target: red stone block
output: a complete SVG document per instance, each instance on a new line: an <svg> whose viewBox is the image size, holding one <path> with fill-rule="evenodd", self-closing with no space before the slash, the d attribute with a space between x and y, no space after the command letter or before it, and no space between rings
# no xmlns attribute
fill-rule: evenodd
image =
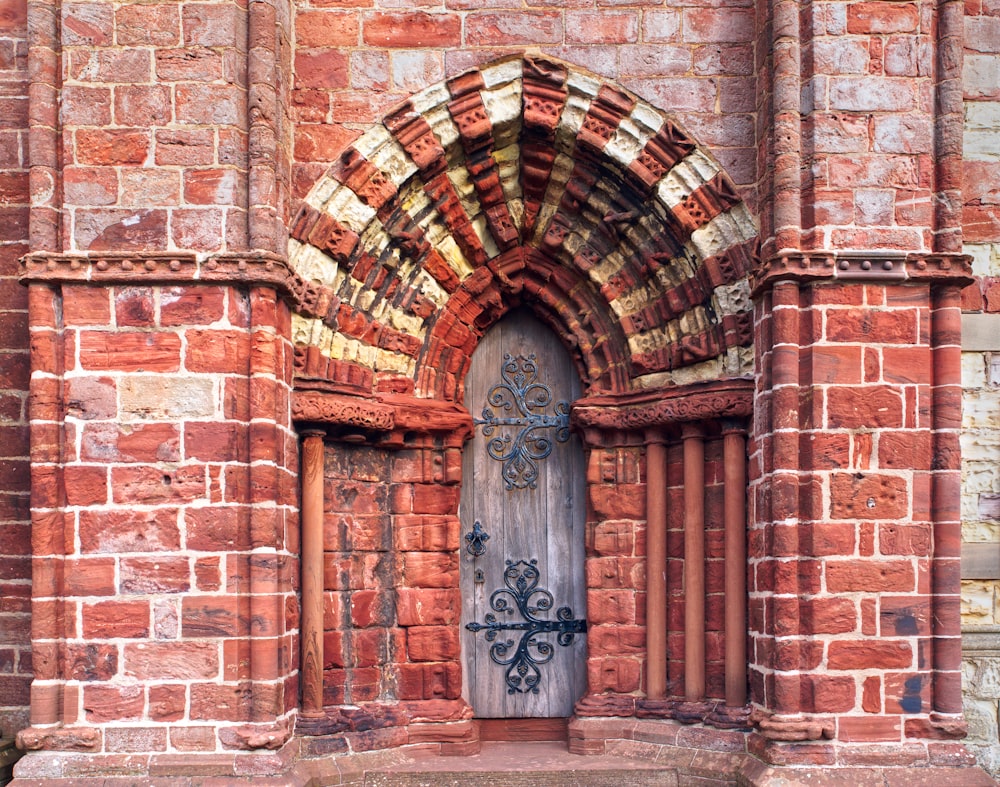
<svg viewBox="0 0 1000 787"><path fill-rule="evenodd" d="M149 709L148 714L151 721L163 722L178 721L184 717L186 709L186 686L174 684L170 685L149 686Z"/></svg>
<svg viewBox="0 0 1000 787"><path fill-rule="evenodd" d="M309 48L332 48L357 46L360 29L360 19L357 14L340 10L322 10L318 11L301 11L296 16L296 42L298 46Z"/></svg>
<svg viewBox="0 0 1000 787"><path fill-rule="evenodd" d="M831 516L836 519L854 519L881 520L906 518L909 507L909 497L906 478L898 476L867 474L834 473L830 479L831 501Z"/></svg>
<svg viewBox="0 0 1000 787"><path fill-rule="evenodd" d="M248 450L246 429L244 425L232 422L189 422L184 425L185 454L187 459L195 459L206 462L222 462L246 459Z"/></svg>
<svg viewBox="0 0 1000 787"><path fill-rule="evenodd" d="M407 552L402 554L402 581L409 587L449 588L458 586L459 568L458 558L455 554L426 552Z"/></svg>
<svg viewBox="0 0 1000 787"><path fill-rule="evenodd" d="M638 40L639 16L636 11L614 11L604 10L599 12L587 11L567 11L565 21L565 38L567 43L576 44L620 44L633 43Z"/></svg>
<svg viewBox="0 0 1000 787"><path fill-rule="evenodd" d="M882 555L903 555L928 556L932 554L932 543L930 525L917 525L909 526L888 523L879 525L879 550Z"/></svg>
<svg viewBox="0 0 1000 787"><path fill-rule="evenodd" d="M461 666L453 662L426 664L402 664L397 667L399 694L400 699L457 699L461 692Z"/></svg>
<svg viewBox="0 0 1000 787"><path fill-rule="evenodd" d="M159 556L152 558L122 558L120 566L119 593L124 594L155 594L187 592L190 588L190 563L187 557L175 557Z"/></svg>
<svg viewBox="0 0 1000 787"><path fill-rule="evenodd" d="M105 601L92 604L84 604L82 608L83 636L87 638L98 639L125 638L141 638L149 636L150 620L150 610L148 601Z"/></svg>
<svg viewBox="0 0 1000 787"><path fill-rule="evenodd" d="M880 639L870 639L868 640L836 640L829 644L827 667L832 670L897 669L911 667L913 663L913 650L907 641Z"/></svg>
<svg viewBox="0 0 1000 787"><path fill-rule="evenodd" d="M450 625L457 621L460 613L460 595L457 589L402 588L397 591L397 605L396 612L398 625L405 626Z"/></svg>
<svg viewBox="0 0 1000 787"><path fill-rule="evenodd" d="M826 567L827 590L834 593L847 592L868 592L872 593L890 591L914 592L915 588L915 576L912 563L905 560L888 561L840 560L829 562Z"/></svg>
<svg viewBox="0 0 1000 787"><path fill-rule="evenodd" d="M886 2L877 0L872 2L859 2L848 6L847 23L847 32L851 34L861 34L874 33L879 34L909 32L916 32L919 18L916 4L911 3Z"/></svg>
<svg viewBox="0 0 1000 787"><path fill-rule="evenodd" d="M813 384L831 384L848 385L862 382L861 376L862 370L862 347L817 345L811 348L807 355L809 365L806 370L808 377Z"/></svg>
<svg viewBox="0 0 1000 787"><path fill-rule="evenodd" d="M66 596L104 596L115 595L114 580L115 569L114 560L109 557L86 557L82 558L68 558L65 562L64 566L66 573L64 581L64 591Z"/></svg>
<svg viewBox="0 0 1000 787"><path fill-rule="evenodd" d="M123 672L127 676L142 681L158 681L204 679L211 679L219 677L219 666L218 645L213 642L191 642L174 641L170 642L152 642L136 644L127 644L124 648Z"/></svg>
<svg viewBox="0 0 1000 787"><path fill-rule="evenodd" d="M71 465L64 468L63 473L66 501L67 505L86 506L106 503L108 499L108 475L107 468L102 466L89 466Z"/></svg>
<svg viewBox="0 0 1000 787"><path fill-rule="evenodd" d="M704 43L725 43L731 42L740 43L753 40L754 16L751 9L728 8L693 8L685 9L684 18L684 38L685 42Z"/></svg>
<svg viewBox="0 0 1000 787"><path fill-rule="evenodd" d="M626 694L639 690L640 684L640 661L619 657L617 658L600 659L594 658L588 660L588 686L590 691L596 694L603 693L607 691Z"/></svg>
<svg viewBox="0 0 1000 787"><path fill-rule="evenodd" d="M245 636L249 629L249 599L232 596L188 596L182 599L181 624L182 637L232 637Z"/></svg>
<svg viewBox="0 0 1000 787"><path fill-rule="evenodd" d="M426 661L457 661L460 655L460 649L458 631L454 626L416 626L406 630L407 653L411 661L419 662Z"/></svg>
<svg viewBox="0 0 1000 787"><path fill-rule="evenodd" d="M115 123L122 126L163 125L170 123L172 118L170 88L164 85L118 85L115 89L115 99L114 103Z"/></svg>
<svg viewBox="0 0 1000 787"><path fill-rule="evenodd" d="M113 293L116 323L117 327L150 327L154 325L154 312L153 291L151 287L124 287L115 289Z"/></svg>
<svg viewBox="0 0 1000 787"><path fill-rule="evenodd" d="M67 326L104 325L110 325L111 305L110 290L103 287L67 286L63 289L62 307L63 311L63 318Z"/></svg>
<svg viewBox="0 0 1000 787"><path fill-rule="evenodd" d="M189 716L192 720L249 721L251 717L253 698L253 692L248 682L234 684L194 683L190 684L190 709Z"/></svg>
<svg viewBox="0 0 1000 787"><path fill-rule="evenodd" d="M67 644L65 650L65 666L66 674L70 679L87 682L111 680L118 673L118 647L114 645L90 644ZM38 618L38 612L33 615Z"/></svg>
<svg viewBox="0 0 1000 787"><path fill-rule="evenodd" d="M461 18L454 14L433 14L422 12L402 12L392 13L380 12L365 18L363 33L363 41L367 44L380 47L424 47L428 46L441 47L457 46L460 42L461 34Z"/></svg>
<svg viewBox="0 0 1000 787"><path fill-rule="evenodd" d="M838 719L837 731L839 740L846 742L889 741L900 741L902 729L901 720L897 717L867 716L863 717L843 716Z"/></svg>
<svg viewBox="0 0 1000 787"><path fill-rule="evenodd" d="M843 634L859 631L859 619L856 603L853 599L834 597L832 598L820 598L802 599L800 603L800 613L801 629L798 633L807 634Z"/></svg>
<svg viewBox="0 0 1000 787"><path fill-rule="evenodd" d="M79 341L80 363L84 369L134 372L171 372L180 369L180 338L174 333L141 333L81 331Z"/></svg>
<svg viewBox="0 0 1000 787"><path fill-rule="evenodd" d="M138 129L81 129L76 132L77 152L76 159L79 163L94 165L141 165L147 160L151 141L149 132Z"/></svg>
<svg viewBox="0 0 1000 787"><path fill-rule="evenodd" d="M205 469L200 466L181 466L170 471L166 471L155 466L137 465L135 466L113 466L111 470L111 483L113 498L116 502L130 504L155 504L188 502L205 497L206 491Z"/></svg>
<svg viewBox="0 0 1000 787"><path fill-rule="evenodd" d="M841 713L851 711L854 707L857 690L855 677L845 676L805 675L803 679L802 691L804 696L802 701L803 711L817 713Z"/></svg>
<svg viewBox="0 0 1000 787"><path fill-rule="evenodd" d="M595 625L616 623L627 624L636 624L636 593L631 590L615 590L589 589L587 595L588 620Z"/></svg>
<svg viewBox="0 0 1000 787"><path fill-rule="evenodd" d="M136 720L143 718L145 707L145 688L139 685L123 686L110 686L93 685L83 687L83 706L86 720L93 723L105 723L111 721Z"/></svg>
<svg viewBox="0 0 1000 787"><path fill-rule="evenodd" d="M179 751L187 752L194 751L216 751L215 727L189 725L185 724L170 727L170 745Z"/></svg>
<svg viewBox="0 0 1000 787"><path fill-rule="evenodd" d="M174 424L160 423L141 424L129 427L105 423L85 425L81 442L81 459L88 461L119 462L175 462L180 460L178 427Z"/></svg>
<svg viewBox="0 0 1000 787"><path fill-rule="evenodd" d="M243 331L219 329L210 330L188 330L185 334L187 348L184 360L184 365L187 371L238 374L247 372L249 362L250 344L248 335Z"/></svg>

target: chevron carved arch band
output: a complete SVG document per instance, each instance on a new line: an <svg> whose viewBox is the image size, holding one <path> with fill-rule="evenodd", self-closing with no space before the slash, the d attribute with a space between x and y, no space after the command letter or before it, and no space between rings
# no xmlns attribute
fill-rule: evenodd
<svg viewBox="0 0 1000 787"><path fill-rule="evenodd" d="M752 217L719 165L665 114L607 82L557 62L527 57L501 61L419 92L353 143L309 194L291 229L290 265L310 286L293 326L298 377L325 380L369 394L406 394L458 402L471 354L483 333L512 307L528 306L557 332L574 357L587 395L622 394L744 376L751 372L752 315L748 274L755 258L757 231Z"/></svg>

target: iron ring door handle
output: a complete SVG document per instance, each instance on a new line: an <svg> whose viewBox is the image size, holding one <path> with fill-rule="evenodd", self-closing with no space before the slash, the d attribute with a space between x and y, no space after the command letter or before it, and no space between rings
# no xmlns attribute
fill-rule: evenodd
<svg viewBox="0 0 1000 787"><path fill-rule="evenodd" d="M486 550L486 543L490 537L488 533L483 529L480 521L476 520L471 531L464 536L467 543L467 551L476 558L484 554Z"/></svg>

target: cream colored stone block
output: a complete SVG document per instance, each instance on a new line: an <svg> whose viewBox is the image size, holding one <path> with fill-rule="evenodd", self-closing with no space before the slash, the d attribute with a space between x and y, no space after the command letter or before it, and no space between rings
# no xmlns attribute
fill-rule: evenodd
<svg viewBox="0 0 1000 787"><path fill-rule="evenodd" d="M326 202L323 209L342 224L360 235L376 218L376 212L373 208L361 201L355 193L343 186Z"/></svg>
<svg viewBox="0 0 1000 787"><path fill-rule="evenodd" d="M509 83L516 83L520 86L524 67L522 59L512 59L484 67L480 71L484 85L488 88L494 88Z"/></svg>
<svg viewBox="0 0 1000 787"><path fill-rule="evenodd" d="M963 352L961 360L962 368L962 385L965 390L964 398L968 398L972 395L978 395L979 392L971 392L967 389L981 389L987 386L987 355L980 352Z"/></svg>
<svg viewBox="0 0 1000 787"><path fill-rule="evenodd" d="M479 214L472 219L471 224L483 247L489 259L493 259L499 255L500 250L495 241L489 228L485 214Z"/></svg>
<svg viewBox="0 0 1000 787"><path fill-rule="evenodd" d="M978 276L1000 275L1000 244L990 243L980 243L976 244L965 244L963 248L964 253L971 255L973 273Z"/></svg>
<svg viewBox="0 0 1000 787"><path fill-rule="evenodd" d="M460 135L458 128L446 106L442 105L429 110L424 118L430 127L444 150L450 168L465 159L464 151L459 143Z"/></svg>
<svg viewBox="0 0 1000 787"><path fill-rule="evenodd" d="M490 119L496 148L502 148L517 143L520 133L523 113L521 83L516 81L491 89L480 90L480 92L487 114Z"/></svg>
<svg viewBox="0 0 1000 787"><path fill-rule="evenodd" d="M717 311L720 315L752 311L752 302L748 280L744 279L734 283L717 287L713 292L717 305Z"/></svg>
<svg viewBox="0 0 1000 787"><path fill-rule="evenodd" d="M445 83L437 83L411 96L410 101L413 110L416 114L425 115L434 108L446 104L451 98Z"/></svg>
<svg viewBox="0 0 1000 787"><path fill-rule="evenodd" d="M310 245L301 245L297 255L289 260L290 265L304 280L330 284L336 279L339 264L318 249Z"/></svg>
<svg viewBox="0 0 1000 787"><path fill-rule="evenodd" d="M304 200L309 206L317 210L322 210L325 204L336 190L342 186L338 181L332 178L321 177L314 185Z"/></svg>
<svg viewBox="0 0 1000 787"><path fill-rule="evenodd" d="M991 624L995 622L995 583L976 580L963 580L961 598L961 615L963 624Z"/></svg>
<svg viewBox="0 0 1000 787"><path fill-rule="evenodd" d="M679 385L685 385L719 379L722 372L722 358L715 358L672 371L675 383Z"/></svg>
<svg viewBox="0 0 1000 787"><path fill-rule="evenodd" d="M966 313L962 315L962 350L966 352L989 351L1000 351L1000 314Z"/></svg>
<svg viewBox="0 0 1000 787"><path fill-rule="evenodd" d="M962 522L961 530L962 534L962 541L966 543L993 543L1000 542L1000 523L995 522L972 520Z"/></svg>
<svg viewBox="0 0 1000 787"><path fill-rule="evenodd" d="M122 375L118 380L119 420L124 422L162 420L205 419L220 418L223 413L220 393L216 379L208 376L133 375Z"/></svg>
<svg viewBox="0 0 1000 787"><path fill-rule="evenodd" d="M399 143L390 138L389 142L378 149L369 160L376 167L399 189L418 173L418 168Z"/></svg>
<svg viewBox="0 0 1000 787"><path fill-rule="evenodd" d="M510 145L494 152L494 158L496 162L501 183L508 206L513 201L519 201L522 196L520 177L520 149L518 145ZM520 232L521 225L515 220L515 224Z"/></svg>

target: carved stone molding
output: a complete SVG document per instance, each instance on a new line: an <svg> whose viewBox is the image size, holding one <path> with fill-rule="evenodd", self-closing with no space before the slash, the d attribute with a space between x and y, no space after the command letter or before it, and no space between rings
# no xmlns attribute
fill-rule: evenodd
<svg viewBox="0 0 1000 787"><path fill-rule="evenodd" d="M192 253L169 253L156 251L127 253L80 253L64 254L44 252L26 255L21 261L20 278L22 282L62 282L110 285L121 284L189 284L196 283L239 284L274 288L295 307L307 305L319 296L312 291L316 288L290 269L284 256L263 251L218 255L203 259Z"/></svg>
<svg viewBox="0 0 1000 787"><path fill-rule="evenodd" d="M866 281L887 283L909 281L924 281L945 282L962 286L972 282L971 256L956 253L850 252L816 251L777 254L760 264L751 276L752 291L756 295L781 280L809 281L823 279L853 282Z"/></svg>
<svg viewBox="0 0 1000 787"><path fill-rule="evenodd" d="M307 381L293 393L292 410L293 420L302 425L310 424L323 425L331 429L331 437L337 437L333 430L340 428L342 440L347 432L349 441L377 443L387 447L400 446L409 441L416 435L435 435L442 437L444 445L460 447L472 432L472 417L463 406L431 399L423 399L408 395L385 394L370 396L326 388L321 381Z"/></svg>
<svg viewBox="0 0 1000 787"><path fill-rule="evenodd" d="M394 413L392 408L370 400L320 391L295 391L292 403L292 420L302 423L311 423L355 427L363 430L388 431L395 427Z"/></svg>
<svg viewBox="0 0 1000 787"><path fill-rule="evenodd" d="M666 388L621 395L606 395L589 397L575 401L570 419L577 426L584 429L635 431L681 423L707 420L724 417L748 417L752 411L753 384L751 380L735 379L675 388Z"/></svg>

